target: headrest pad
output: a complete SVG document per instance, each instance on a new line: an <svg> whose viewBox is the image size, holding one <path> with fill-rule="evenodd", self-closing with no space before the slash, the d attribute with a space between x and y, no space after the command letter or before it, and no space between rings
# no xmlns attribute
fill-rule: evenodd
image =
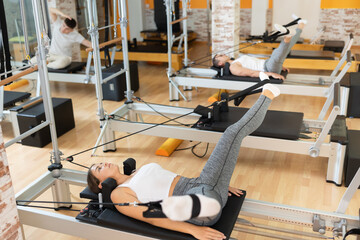
<svg viewBox="0 0 360 240"><path fill-rule="evenodd" d="M230 67L230 63L226 62L224 67L221 67L211 66L211 69L216 70L218 72L218 76L228 76L232 75L229 68Z"/></svg>

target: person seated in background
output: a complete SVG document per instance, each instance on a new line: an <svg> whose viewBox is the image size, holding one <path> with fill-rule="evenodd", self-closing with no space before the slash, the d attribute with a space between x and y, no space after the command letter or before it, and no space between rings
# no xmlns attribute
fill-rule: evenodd
<svg viewBox="0 0 360 240"><path fill-rule="evenodd" d="M154 163L146 164L129 176L121 174L117 165L109 163L101 163L92 165L88 172L87 180L90 190L98 194L102 187L101 183L108 178L114 178L118 186L111 192L111 199L113 203L134 202L140 202L145 203L153 201L161 201L162 210L167 218L143 218L143 212L147 210L146 207L138 206L116 206L117 210L124 215L164 228L189 234L198 239L225 239L224 234L209 227L217 222L221 215L221 209L225 206L230 192L238 196L243 193L239 190L229 186L234 169L236 165L242 140L260 126L273 99L281 93L273 84L265 84L262 93L257 101L242 118L227 128L221 137L199 176L194 178L184 177L164 169L159 165ZM194 204L194 194L198 197L198 204Z"/></svg>
<svg viewBox="0 0 360 240"><path fill-rule="evenodd" d="M277 79L281 79L284 80L284 76L280 75L281 71L284 70L288 71L288 69L283 66L283 62L284 62L292 47L293 47L300 37L300 35L306 23L306 20L299 20L295 35L293 36L288 35L284 37L279 46L272 53L269 59L260 59L246 55L245 54L234 60L233 60L228 56L224 54L216 54L213 58L213 65L216 67L224 67L227 62L231 65L229 69L232 74L238 76L259 77L260 72L265 72L267 75ZM287 29L280 25L275 24L275 29L282 33L286 33Z"/></svg>
<svg viewBox="0 0 360 240"><path fill-rule="evenodd" d="M72 48L74 43L78 43L83 45L87 47L92 47L91 42L84 38L75 28L77 24L76 20L65 14L59 10L54 8L49 8L50 15L52 24L52 36L50 46L48 61L48 67L54 69L61 69L66 67L71 64L72 60ZM36 63L36 57L31 59L31 63ZM65 19L63 21L61 17Z"/></svg>

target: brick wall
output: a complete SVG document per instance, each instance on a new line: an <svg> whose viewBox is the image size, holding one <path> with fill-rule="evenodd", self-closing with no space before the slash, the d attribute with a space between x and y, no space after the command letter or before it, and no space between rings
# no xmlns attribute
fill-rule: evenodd
<svg viewBox="0 0 360 240"><path fill-rule="evenodd" d="M319 30L325 26L326 28L324 32L321 37L322 39L329 40L347 40L350 33L354 33L354 45L360 45L360 9L321 9L320 16L320 20L319 24L318 29Z"/></svg>
<svg viewBox="0 0 360 240"><path fill-rule="evenodd" d="M240 9L240 35L241 37L245 37L251 34L251 19L252 9L250 8L243 8L245 9Z"/></svg>
<svg viewBox="0 0 360 240"><path fill-rule="evenodd" d="M200 41L208 41L208 34L209 32L211 37L211 12L209 18L210 24L208 24L208 22L207 9L191 9L188 13L188 30L190 30L194 31L197 35L197 40Z"/></svg>
<svg viewBox="0 0 360 240"><path fill-rule="evenodd" d="M211 37L211 11L209 15L210 23L209 30L207 20L208 19L207 14L207 9L191 9L188 15L188 29L194 31L197 35L197 41L208 41L208 31ZM240 9L240 36L243 37L250 35L251 31L251 14L252 10L249 8ZM154 20L154 9L145 8L145 30L149 30L156 29L156 26ZM267 9L267 28L270 32L272 29L272 13L273 13L272 9ZM180 15L182 14L180 9Z"/></svg>
<svg viewBox="0 0 360 240"><path fill-rule="evenodd" d="M238 46L240 38L240 0L230 0L226 1L220 0L213 0L212 3L212 52L215 53L222 51L225 51L229 53L228 55L232 57L236 57L236 53L231 50L236 46Z"/></svg>
<svg viewBox="0 0 360 240"><path fill-rule="evenodd" d="M0 128L0 230L0 239L4 240L8 240L23 239L17 210L15 202L14 192L10 175L8 163L6 155L2 133L1 126Z"/></svg>
<svg viewBox="0 0 360 240"><path fill-rule="evenodd" d="M207 13L207 9L191 9L188 13L188 30L191 30L197 33L197 40L200 41L208 41L208 32L210 31L211 33L211 25L209 30L208 29L207 18L208 20ZM152 9L146 8L145 11L145 19L144 30L152 30L156 29L156 25L154 19L154 10ZM180 9L180 16L182 16L182 9ZM210 22L211 20L211 13L210 15Z"/></svg>
<svg viewBox="0 0 360 240"><path fill-rule="evenodd" d="M272 20L273 16L273 11L272 7L270 10L268 7L267 11L266 20L266 29L269 33L270 32L273 30L273 24Z"/></svg>

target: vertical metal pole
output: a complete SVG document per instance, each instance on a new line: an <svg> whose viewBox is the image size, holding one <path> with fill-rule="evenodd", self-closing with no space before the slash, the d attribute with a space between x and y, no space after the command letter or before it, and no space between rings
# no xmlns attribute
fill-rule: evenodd
<svg viewBox="0 0 360 240"><path fill-rule="evenodd" d="M42 91L44 108L45 112L46 119L50 120L50 126L49 124L50 129L51 137L55 159L55 163L60 163L60 159L58 147L57 137L54 118L52 101L51 98L47 67L46 56L46 51L43 42L43 35L41 32L40 24L41 18L39 18L41 9L39 4L39 0L32 0L33 5L33 9L35 21L36 34L37 38L38 46L37 62L38 66L38 75L40 79L40 83Z"/></svg>
<svg viewBox="0 0 360 240"><path fill-rule="evenodd" d="M93 51L94 66L95 76L96 91L96 95L98 102L98 115L100 119L104 119L104 111L102 101L103 97L102 86L102 84L101 63L99 49L99 36L96 23L95 22L93 13L96 12L93 8L93 6L97 7L92 3L96 2L95 3L97 2L93 0L89 0L87 1L88 5L89 23L90 24L88 32L90 34Z"/></svg>
<svg viewBox="0 0 360 240"><path fill-rule="evenodd" d="M43 0L41 2L42 11L43 25L43 29L48 35L49 30L48 21L48 14L47 1Z"/></svg>
<svg viewBox="0 0 360 240"><path fill-rule="evenodd" d="M26 16L25 11L24 0L20 0L21 19L22 19L23 32L25 45L25 49L27 56L29 53L29 47L27 25ZM36 20L35 16L34 17Z"/></svg>
<svg viewBox="0 0 360 240"><path fill-rule="evenodd" d="M210 27L210 11L211 13L210 8L210 0L207 0L207 29L208 33L207 36L208 40L208 44L209 48L208 47L209 53L210 54L211 37L210 30L211 30Z"/></svg>
<svg viewBox="0 0 360 240"><path fill-rule="evenodd" d="M186 16L187 18L187 8L189 0L183 0L183 5L182 3L183 11L183 18L186 18L183 21L183 25L184 43L184 66L187 67L188 65L188 36L187 21Z"/></svg>
<svg viewBox="0 0 360 240"><path fill-rule="evenodd" d="M174 90L171 82L172 68L172 38L173 38L172 34L171 15L172 17L171 10L171 1L173 0L164 0L165 7L166 11L167 21L167 36L168 56L168 64L167 75L169 79L169 95L170 101L173 100L174 100L173 94Z"/></svg>
<svg viewBox="0 0 360 240"><path fill-rule="evenodd" d="M57 136L53 111L52 99L51 98L47 67L46 56L45 42L44 38L45 34L41 31L41 21L44 21L40 14L42 10L40 2L42 0L32 0L37 40L38 44L37 60L38 68L38 74L40 81L41 88L46 119L50 122L49 125L53 150L52 160L54 160L54 164L56 164L59 168L52 171L52 177L57 178L60 176L61 162L60 156L61 154L58 148ZM53 192L53 197L54 201L70 201L70 194L68 185L62 181L56 180L52 188ZM66 204L55 204L55 207L69 207L72 205Z"/></svg>
<svg viewBox="0 0 360 240"><path fill-rule="evenodd" d="M118 38L117 37L117 25L114 24L116 24L118 19L117 20L118 11L117 4L117 0L113 0L113 21L114 19L113 24L115 25L114 28L114 39Z"/></svg>
<svg viewBox="0 0 360 240"><path fill-rule="evenodd" d="M168 76L171 76L172 72L172 49L173 41L172 26L171 21L172 23L171 15L172 17L171 8L171 1L173 0L164 0L164 3L166 7L167 23L167 37L168 55L168 67L167 72Z"/></svg>
<svg viewBox="0 0 360 240"><path fill-rule="evenodd" d="M103 105L102 76L101 62L100 58L99 43L99 37L97 21L97 17L95 17L96 13L97 13L96 0L88 0L87 3L88 3L89 27L88 33L90 34L93 51L95 78L96 93L98 105L98 114L100 122L100 127L103 132L105 123L105 111ZM108 142L114 139L114 133L106 130L106 133L104 134L103 143ZM115 143L111 143L103 146L103 151L115 150Z"/></svg>
<svg viewBox="0 0 360 240"><path fill-rule="evenodd" d="M119 0L119 4L120 20L121 31L122 41L123 64L125 72L126 80L127 91L126 92L127 102L132 102L132 97L133 93L131 89L130 73L129 64L128 50L128 46L127 41L128 43L127 34L127 26L128 22L127 17L127 8L126 1L124 0Z"/></svg>

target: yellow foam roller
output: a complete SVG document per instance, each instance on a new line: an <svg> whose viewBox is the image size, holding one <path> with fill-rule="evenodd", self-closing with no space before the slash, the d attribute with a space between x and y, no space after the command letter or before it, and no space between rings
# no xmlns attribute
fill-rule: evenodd
<svg viewBox="0 0 360 240"><path fill-rule="evenodd" d="M183 141L183 140L171 138L168 138L156 151L156 155L169 157L175 150Z"/></svg>
<svg viewBox="0 0 360 240"><path fill-rule="evenodd" d="M9 91L13 90L22 86L29 84L29 81L26 79L22 79L17 81L16 81L11 84L10 84L6 86L4 86L4 90Z"/></svg>
<svg viewBox="0 0 360 240"><path fill-rule="evenodd" d="M221 89L218 91L210 97L208 98L208 102L212 103L218 101L222 100L221 99L221 94L225 92L227 92L227 90L223 89Z"/></svg>

